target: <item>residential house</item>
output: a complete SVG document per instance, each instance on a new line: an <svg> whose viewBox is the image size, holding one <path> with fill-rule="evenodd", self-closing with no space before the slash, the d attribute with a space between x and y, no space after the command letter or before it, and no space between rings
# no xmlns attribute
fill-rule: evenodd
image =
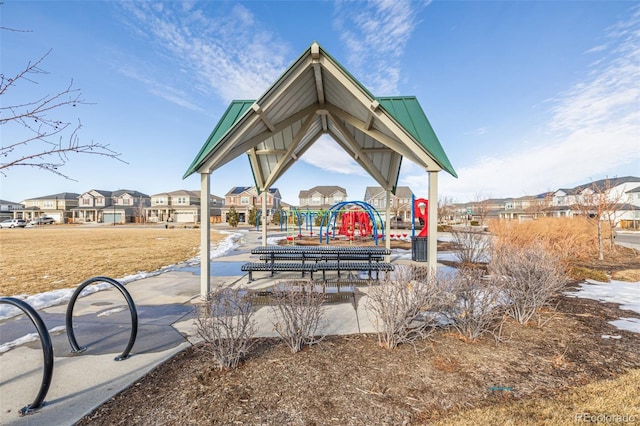
<svg viewBox="0 0 640 426"><path fill-rule="evenodd" d="M150 196L135 190L123 190L112 191L111 198L111 208L107 208L103 210L102 219L102 223L140 223L144 222L145 216L145 210L150 204Z"/></svg>
<svg viewBox="0 0 640 426"><path fill-rule="evenodd" d="M78 206L72 209L72 221L75 223L88 223L92 222L116 224L141 221L144 216L144 210L150 203L148 195L134 190L122 190L112 191L92 189L78 196Z"/></svg>
<svg viewBox="0 0 640 426"><path fill-rule="evenodd" d="M503 210L498 212L499 219L513 220L517 220L520 222L534 219L545 216L546 212L551 205L551 198L554 193L544 193L532 196L525 196L517 198L508 198L504 199Z"/></svg>
<svg viewBox="0 0 640 426"><path fill-rule="evenodd" d="M221 210L222 219L228 223L228 214L232 205L239 215L239 222L243 223L248 221L249 213L253 207L260 211L262 207L262 197L266 195L263 193L259 195L256 186L251 187L232 187L225 195L225 204ZM267 216L273 215L281 206L281 195L279 189L275 188L270 188L267 195Z"/></svg>
<svg viewBox="0 0 640 426"><path fill-rule="evenodd" d="M24 205L22 204L4 200L0 200L0 221L16 218L14 215L14 211L16 212L24 209Z"/></svg>
<svg viewBox="0 0 640 426"><path fill-rule="evenodd" d="M145 209L146 215L146 220L153 223L162 222L191 223L199 223L201 218L200 212L201 200L201 195L200 191L190 190L177 190L175 191L156 194L151 196L150 206ZM210 195L210 221L219 223L221 215L221 207L224 206L224 198L213 195Z"/></svg>
<svg viewBox="0 0 640 426"><path fill-rule="evenodd" d="M555 217L569 217L582 214L584 207L590 203L589 199L595 194L602 194L606 196L607 201L616 204L611 208L615 211L615 221L622 226L630 226L638 221L638 210L640 206L640 188L640 178L632 176L617 178L607 178L570 188L561 188L553 193L552 205L547 210L547 215Z"/></svg>
<svg viewBox="0 0 640 426"><path fill-rule="evenodd" d="M23 209L14 209L14 217L23 219L28 221L45 216L52 217L58 223L66 223L72 221L73 209L77 207L79 194L75 193L65 192L22 200Z"/></svg>
<svg viewBox="0 0 640 426"><path fill-rule="evenodd" d="M332 206L340 202L347 201L347 191L343 188L339 186L316 186L307 190L301 190L299 193L299 205L298 209L303 212L306 211L314 211L327 210Z"/></svg>
<svg viewBox="0 0 640 426"><path fill-rule="evenodd" d="M412 207L411 207L413 192L408 186L397 186L395 194L390 194L390 209L392 218L406 223L410 223L412 219ZM386 190L379 186L374 187L366 187L364 201L373 206L379 213L382 220L386 220Z"/></svg>

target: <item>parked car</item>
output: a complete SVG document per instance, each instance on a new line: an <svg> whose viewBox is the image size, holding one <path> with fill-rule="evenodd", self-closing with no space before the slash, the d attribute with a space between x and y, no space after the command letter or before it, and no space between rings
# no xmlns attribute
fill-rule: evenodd
<svg viewBox="0 0 640 426"><path fill-rule="evenodd" d="M8 219L0 223L0 228L7 228L24 227L27 225L26 221L22 219Z"/></svg>
<svg viewBox="0 0 640 426"><path fill-rule="evenodd" d="M33 225L39 225L54 224L55 220L50 217L45 216L32 220L31 220L30 224Z"/></svg>

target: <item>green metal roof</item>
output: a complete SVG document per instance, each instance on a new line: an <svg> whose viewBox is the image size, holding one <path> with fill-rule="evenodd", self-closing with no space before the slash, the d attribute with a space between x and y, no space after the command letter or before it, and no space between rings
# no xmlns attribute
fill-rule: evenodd
<svg viewBox="0 0 640 426"><path fill-rule="evenodd" d="M395 122L395 126L404 130L406 135L415 140L420 147L405 146L411 151L421 149L430 157L432 162L455 177L457 176L422 108L415 96L375 97L337 61L315 42L282 74L258 100L233 100L187 170L183 178L195 173L216 155L229 155L219 150L221 142L232 132L237 131L236 127L247 118L253 104L260 106L269 101L273 102L273 97L277 90L282 90L282 86L295 81L298 86L294 86L289 94L282 93L277 97L281 102L281 108L273 108L281 115L272 123L277 123L309 106L308 98L296 100L293 94L302 92L303 85L313 81L313 71L303 77L298 73L301 66L310 67L309 58L324 55L347 76L349 80L365 94L365 98L379 102L382 111ZM341 110L333 109L331 119L348 120L340 111L345 111L355 116L368 112L369 105L363 99L353 92L353 97L341 97L333 100L351 102L347 104L333 104ZM401 155L397 170L379 170L392 185L395 192L403 155L395 150L395 155ZM264 147L273 149L274 141L267 135L265 140L259 143ZM267 171L277 177L272 164L261 163L261 167L266 167ZM332 94L338 93L342 90L353 90L334 86ZM323 74L321 85L328 84ZM333 75L332 84L340 83ZM265 180L264 171L261 171L261 182ZM282 114L283 108L288 108L287 115ZM371 166L360 163L366 170ZM312 132L317 132L319 127L315 126ZM359 114L349 109L356 108ZM251 167L256 179L253 163ZM283 171L290 166L284 164ZM412 158L422 164L422 160ZM409 151L405 151L405 155L410 155ZM389 175L395 173L395 179ZM303 124L301 118L298 125ZM268 114L269 110L261 112ZM286 142L291 142L291 136ZM374 137L369 134L366 138ZM361 131L354 127L355 131Z"/></svg>
<svg viewBox="0 0 640 426"><path fill-rule="evenodd" d="M233 100L202 147L182 178L184 179L196 172L205 159L218 144L227 131L232 128L251 106L256 101L252 100Z"/></svg>
<svg viewBox="0 0 640 426"><path fill-rule="evenodd" d="M427 117L415 96L404 96L402 97L384 97L376 98L383 108L407 130L434 158L439 165L453 176L458 177L438 139Z"/></svg>

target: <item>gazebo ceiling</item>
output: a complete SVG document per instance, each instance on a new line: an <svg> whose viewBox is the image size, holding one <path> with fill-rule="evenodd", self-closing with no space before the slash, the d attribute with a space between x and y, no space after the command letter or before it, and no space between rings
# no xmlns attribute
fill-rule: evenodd
<svg viewBox="0 0 640 426"><path fill-rule="evenodd" d="M322 134L328 134L385 189L395 192L403 156L430 172L444 170L454 176L455 172L416 98L412 97L376 98L315 42L313 43L271 87L257 101L247 100L233 101L185 174L185 178L194 173L210 173L244 153L248 155L257 188L262 191L272 186L309 148Z"/></svg>

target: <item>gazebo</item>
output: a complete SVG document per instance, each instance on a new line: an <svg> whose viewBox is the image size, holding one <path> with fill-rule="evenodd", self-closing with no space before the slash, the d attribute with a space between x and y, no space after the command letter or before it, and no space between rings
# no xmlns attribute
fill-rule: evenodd
<svg viewBox="0 0 640 426"><path fill-rule="evenodd" d="M209 202L211 173L244 153L248 156L257 189L262 195L324 134L330 135L386 192L386 229L390 228L390 194L395 193L403 157L423 168L428 174L428 199L433 200L428 207L427 265L431 268L436 269L437 249L437 173L444 170L453 176L458 177L415 96L375 97L340 64L315 41L257 100L233 100L185 173L184 178L197 172L201 177L201 297L206 298L210 291L210 239ZM266 223L266 197L262 196L262 223ZM267 226L262 226L262 243L266 246ZM390 247L390 241L387 237L385 246Z"/></svg>

